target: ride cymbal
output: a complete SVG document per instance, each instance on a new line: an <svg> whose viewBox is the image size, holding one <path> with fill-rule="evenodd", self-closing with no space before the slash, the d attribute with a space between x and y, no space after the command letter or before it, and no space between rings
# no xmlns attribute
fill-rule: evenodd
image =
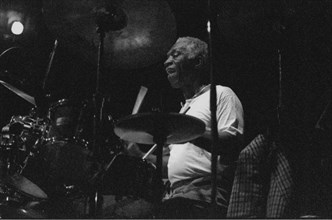
<svg viewBox="0 0 332 220"><path fill-rule="evenodd" d="M69 1L65 0L43 0L43 12L45 19L46 26L58 37L60 42L64 42L67 46L83 56L88 61L97 63L98 48L100 40L99 36L96 30L97 26L101 27L106 30L104 42L104 67L114 69L134 69L148 66L160 61L165 55L175 40L176 36L176 24L174 16L167 2L162 0L108 0L104 1L88 0L73 0Z"/></svg>
<svg viewBox="0 0 332 220"><path fill-rule="evenodd" d="M204 122L199 119L192 116L176 113L140 113L125 117L119 120L115 125L114 132L123 140L143 144L159 144L157 142L159 138L164 139L163 142L167 144L173 144L185 142L192 140L202 135L205 130L205 126Z"/></svg>

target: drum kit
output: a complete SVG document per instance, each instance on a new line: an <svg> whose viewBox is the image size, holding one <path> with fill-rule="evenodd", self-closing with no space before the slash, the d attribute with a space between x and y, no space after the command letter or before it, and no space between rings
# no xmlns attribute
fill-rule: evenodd
<svg viewBox="0 0 332 220"><path fill-rule="evenodd" d="M63 99L47 104L47 113L42 115L35 98L5 82L0 80L0 84L30 103L34 106L27 116L12 116L8 124L2 128L0 139L0 218L67 218L100 217L100 195L135 196L157 204L161 201L163 188L162 181L162 152L164 144L180 143L196 138L204 132L205 126L202 121L193 117L176 113L136 113L111 122L113 130L120 140L144 144L153 144L158 159L155 167L144 159L127 156L121 152L109 153L108 157L100 157L104 143L98 140L99 121L94 118L100 113L99 104L94 99L77 104L68 99ZM110 67L123 68L127 67L136 68L151 64L162 57L171 45L175 35L175 23L174 18L166 2L147 0L122 0L106 1L106 6L97 1L55 1L45 0L43 10L51 31L58 33L59 37L87 56L98 52L98 60L108 58ZM86 205L82 215L67 215L62 212L64 204L72 204L77 197L84 197L89 205ZM96 21L99 29L103 25L104 36L100 37L101 43L96 36ZM97 70L96 95L99 95L98 81L100 77ZM57 210L54 200L61 202L62 206ZM87 108L87 103L97 108ZM112 158L103 161L99 158ZM45 76L44 84L48 81ZM89 125L87 118L91 118Z"/></svg>
<svg viewBox="0 0 332 220"><path fill-rule="evenodd" d="M113 158L107 165L99 163L102 168L98 170L93 169L94 159L91 149L91 142L83 138L83 126L79 119L83 108L78 108L70 104L69 100L63 99L50 105L47 116L43 118L36 116L32 110L28 116L13 116L10 121L2 130L0 138L1 163L0 196L0 217L19 218L38 218L55 217L36 210L27 208L33 202L37 203L46 202L56 196L68 197L75 187L77 193L73 197L90 194L89 187L93 188L102 179L102 195L132 195L153 202L160 199L161 193L157 199L155 186L160 186L161 174L161 154L157 153L157 166L152 165L142 158L137 158L118 153L114 155L108 155ZM206 130L203 122L193 117L176 113L154 113L138 113L117 120L114 124L114 132L122 140L144 144L154 144L158 152L162 152L162 147L166 144L186 142L199 136ZM17 94L25 94L17 89L11 89ZM102 178L94 178L98 175Z"/></svg>

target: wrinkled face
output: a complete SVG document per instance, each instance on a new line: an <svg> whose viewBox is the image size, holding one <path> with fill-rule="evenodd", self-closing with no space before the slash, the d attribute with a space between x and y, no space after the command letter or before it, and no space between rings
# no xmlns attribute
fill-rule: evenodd
<svg viewBox="0 0 332 220"><path fill-rule="evenodd" d="M180 88L189 83L191 83L190 80L190 69L192 68L190 60L188 59L188 55L189 51L186 48L186 44L182 42L177 42L167 54L168 58L167 59L164 63L165 68L170 85L174 88Z"/></svg>

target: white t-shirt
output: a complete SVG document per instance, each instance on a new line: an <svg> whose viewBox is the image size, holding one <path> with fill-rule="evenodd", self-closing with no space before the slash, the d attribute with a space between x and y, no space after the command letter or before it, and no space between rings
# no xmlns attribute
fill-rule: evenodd
<svg viewBox="0 0 332 220"><path fill-rule="evenodd" d="M169 145L170 151L170 155L168 163L168 178L172 186L176 182L182 180L209 175L211 172L211 154L207 151L189 142L182 144L173 144ZM228 87L218 85L216 86L217 98L217 112L216 110L217 119L218 133L223 132L227 132L235 136L243 134L244 125L242 105L235 93ZM210 111L210 85L208 85L192 98L191 99L187 99L185 105L181 108L180 113L185 113L200 119L206 124L206 130L211 130Z"/></svg>

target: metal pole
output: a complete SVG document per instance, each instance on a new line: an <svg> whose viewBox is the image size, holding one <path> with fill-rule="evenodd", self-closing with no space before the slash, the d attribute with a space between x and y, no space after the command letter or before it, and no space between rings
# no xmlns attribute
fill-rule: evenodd
<svg viewBox="0 0 332 220"><path fill-rule="evenodd" d="M212 145L211 154L212 152L211 161L211 184L212 188L211 195L212 216L214 217L217 204L216 201L217 178L217 161L218 157L217 153L218 141L218 131L217 127L216 108L217 108L216 103L216 87L214 75L214 69L213 42L213 37L212 37L214 29L213 15L212 10L213 6L212 3L215 3L211 0L208 0L208 13L207 30L208 36L209 66L210 82L211 86L210 93L210 101L211 123Z"/></svg>

